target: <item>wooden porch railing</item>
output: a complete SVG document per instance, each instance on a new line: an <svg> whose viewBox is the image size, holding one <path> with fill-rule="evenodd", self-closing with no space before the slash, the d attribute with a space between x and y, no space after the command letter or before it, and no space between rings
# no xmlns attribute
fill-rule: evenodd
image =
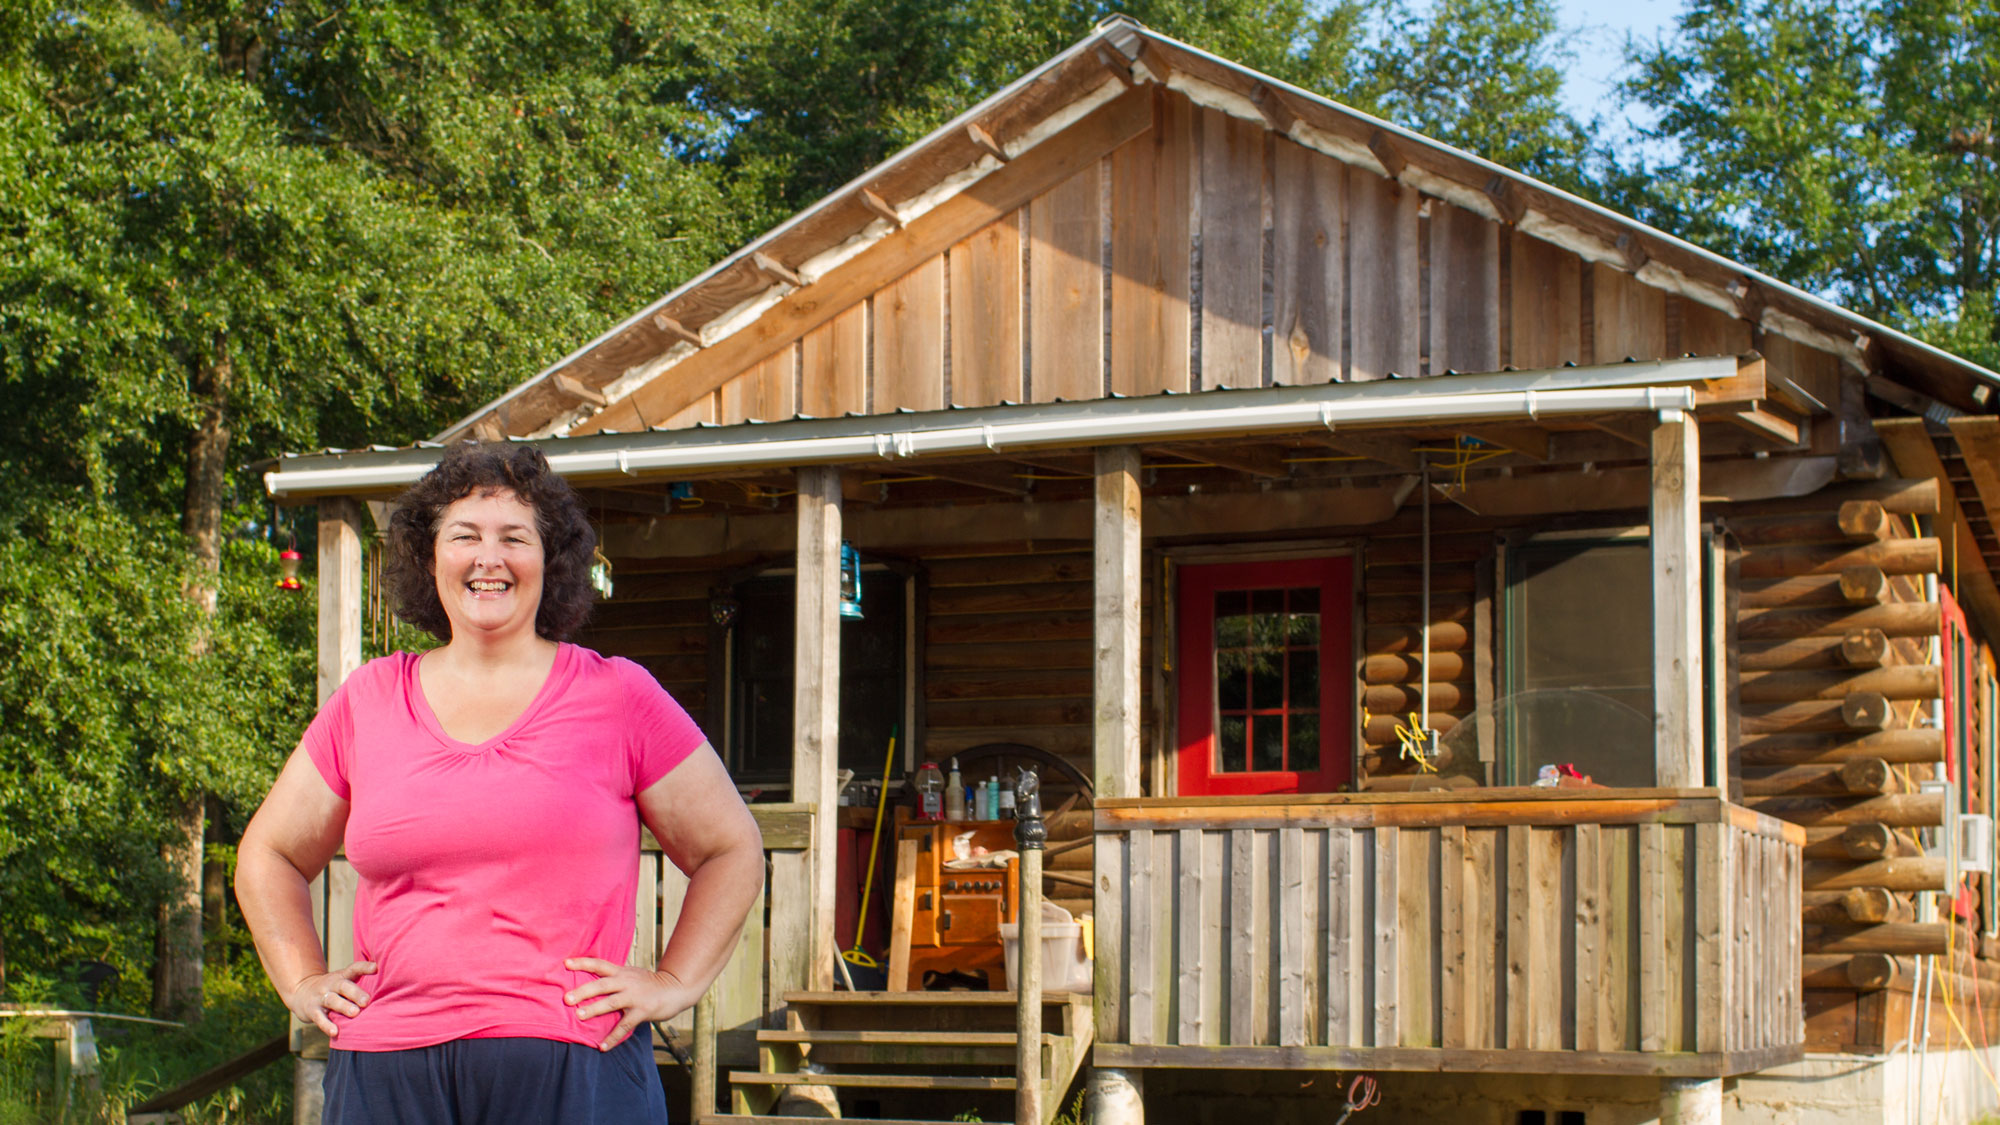
<svg viewBox="0 0 2000 1125"><path fill-rule="evenodd" d="M809 988L808 905L811 891L806 858L813 812L807 804L759 804L750 807L763 835L769 866L767 886L752 908L731 959L707 995L709 1042L696 1043L694 1011L684 1012L667 1023L680 1044L694 1044L696 1083L705 1077L712 1094L717 1064L752 1064L756 1057L755 1031L773 1019L784 993ZM628 963L649 967L654 965L678 917L688 881L666 858L649 832L643 834L635 905L635 932ZM354 960L353 929L356 876L344 856L337 856L311 890L315 924L324 938L329 965L344 965ZM293 1019L293 1052L324 1058L325 1038Z"/></svg>
<svg viewBox="0 0 2000 1125"><path fill-rule="evenodd" d="M1295 1067L1728 1075L1757 1069L1801 1055L1799 903L1803 830L1725 802L1714 790L1508 790L1465 794L1346 794L1303 797L1103 800L1097 805L1097 1064L1106 1066Z"/></svg>

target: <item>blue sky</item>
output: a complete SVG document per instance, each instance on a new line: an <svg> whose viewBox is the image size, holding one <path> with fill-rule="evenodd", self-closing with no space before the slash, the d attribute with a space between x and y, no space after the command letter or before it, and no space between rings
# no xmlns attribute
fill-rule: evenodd
<svg viewBox="0 0 2000 1125"><path fill-rule="evenodd" d="M1616 109L1611 87L1623 74L1623 46L1628 35L1649 40L1670 29L1681 8L1681 0L1559 0L1560 18L1566 30L1572 31L1571 47L1575 56L1565 87L1565 101L1574 116L1585 121L1601 113L1615 134L1624 115Z"/></svg>

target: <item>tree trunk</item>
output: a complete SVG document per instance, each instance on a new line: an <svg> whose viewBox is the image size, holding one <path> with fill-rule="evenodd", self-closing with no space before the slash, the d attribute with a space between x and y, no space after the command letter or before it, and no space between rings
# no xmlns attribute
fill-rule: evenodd
<svg viewBox="0 0 2000 1125"><path fill-rule="evenodd" d="M178 799L162 852L175 885L161 905L157 932L152 1011L155 1018L194 1021L201 1016L204 966L201 885L205 800L200 794Z"/></svg>
<svg viewBox="0 0 2000 1125"><path fill-rule="evenodd" d="M215 852L205 851L202 863L202 924L206 956L220 958L224 952L218 944L224 932L226 920L228 871L225 863L215 858ZM206 825L204 832L205 847L227 841L229 828L222 802L210 795L205 802Z"/></svg>
<svg viewBox="0 0 2000 1125"><path fill-rule="evenodd" d="M203 985L203 862L206 795L199 792L180 793L162 855L176 884L161 906L157 921L153 1011L157 1018L199 1020L201 1013ZM235 377L225 338L218 334L212 358L198 363L191 388L199 416L189 439L182 526L197 565L197 575L186 592L207 619L216 614L220 565L222 513L230 435L227 408ZM208 654L206 628L198 631L189 657L198 661Z"/></svg>
<svg viewBox="0 0 2000 1125"><path fill-rule="evenodd" d="M201 575L188 592L205 614L212 616L216 610L219 579L223 498L227 476L227 457L231 437L226 406L233 386L233 367L222 340L217 341L218 357L200 367L191 389L200 415L189 441L182 528ZM198 641L197 657L205 653L206 639Z"/></svg>

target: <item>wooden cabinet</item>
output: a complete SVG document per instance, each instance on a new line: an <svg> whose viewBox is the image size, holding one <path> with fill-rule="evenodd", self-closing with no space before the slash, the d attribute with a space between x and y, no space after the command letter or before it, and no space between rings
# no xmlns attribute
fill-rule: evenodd
<svg viewBox="0 0 2000 1125"><path fill-rule="evenodd" d="M956 870L944 866L952 856L952 844L961 834L971 833L967 846L996 851L1013 849L1014 821L923 822L905 821L898 824L898 839L916 842L915 894L907 987L921 990L925 972L960 972L983 976L989 989L1000 990L1006 987L999 924L1015 922L1018 899L1017 865Z"/></svg>

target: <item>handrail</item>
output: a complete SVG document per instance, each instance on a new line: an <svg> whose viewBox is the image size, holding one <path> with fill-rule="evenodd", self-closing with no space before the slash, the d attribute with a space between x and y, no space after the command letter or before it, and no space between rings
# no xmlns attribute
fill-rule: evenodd
<svg viewBox="0 0 2000 1125"><path fill-rule="evenodd" d="M104 1019L178 1028L185 1028L184 1022L88 1010L38 1009L0 1009L0 1018L81 1018Z"/></svg>
<svg viewBox="0 0 2000 1125"><path fill-rule="evenodd" d="M1469 790L1434 793L1282 794L1256 797L1102 799L1095 804L1094 827L1099 833L1135 829L1329 827L1405 827L1600 824L1677 824L1728 823L1745 831L1804 846L1804 828L1727 800L1721 790L1517 789Z"/></svg>

